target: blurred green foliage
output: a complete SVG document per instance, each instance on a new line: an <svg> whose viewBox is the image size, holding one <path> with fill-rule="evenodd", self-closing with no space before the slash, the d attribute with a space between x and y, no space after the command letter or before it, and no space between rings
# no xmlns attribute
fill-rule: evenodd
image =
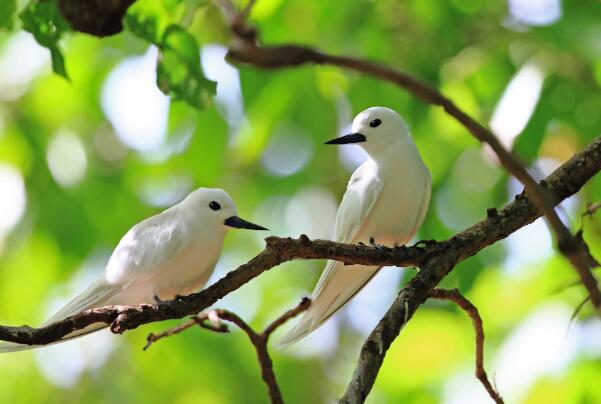
<svg viewBox="0 0 601 404"><path fill-rule="evenodd" d="M354 114L371 105L389 106L404 115L433 178L433 202L419 238L443 239L485 217L487 207L502 207L518 189L462 127L441 111L382 81L335 68L310 66L276 71L260 71L247 67L228 69L222 59L231 34L219 10L208 1L138 0L127 12L124 32L105 39L70 32L52 2L1 1L0 8L0 106L0 324L39 324L59 300L73 295L102 268L108 254L131 225L177 201L194 186L220 186L233 195L242 216L268 227L277 235L326 237L350 172L348 148L338 150L321 145L344 129ZM493 2L457 0L370 1L258 0L250 16L266 44L303 43L331 52L368 58L410 72L437 87L483 123L488 123L517 75L526 71L508 105L518 106L499 128L523 120L525 126L506 139L535 172L547 172L588 143L601 130L601 5L598 1L564 2L545 0L543 9L527 8L528 1ZM510 403L592 403L601 401L599 327L588 307L570 328L570 312L585 295L579 287L555 292L576 278L570 267L551 247L544 225L523 231L463 262L444 282L444 287L458 287L481 309L486 335L486 368ZM195 329L159 342L146 352L141 350L148 332L161 330L176 322L149 325L112 339L105 333L48 349L0 356L0 401L22 403L55 402L158 402L256 403L268 400L252 347L238 329L226 336ZM368 402L381 403L485 402L487 395L473 376L473 331L465 314L447 304L429 301L415 316L392 347ZM350 377L363 338L375 321L360 317L356 307L339 314L308 348L273 353L276 374L287 403L327 402L340 395ZM255 327L262 327L314 288L322 262L291 262L252 281L219 306L236 311ZM563 210L575 230L584 227L584 235L597 257L601 252L599 216L580 221L585 203L601 200L601 180L595 177ZM228 237L218 276L251 258L262 248L261 235L233 231ZM363 303L365 313L384 309L387 303L374 299L374 309ZM390 296L405 280L388 285ZM160 88L173 97L163 99L156 86Z"/></svg>
<svg viewBox="0 0 601 404"><path fill-rule="evenodd" d="M63 55L59 48L58 43L65 31L69 30L69 26L60 13L55 3L51 1L41 2L30 2L24 11L20 14L20 18L23 24L23 29L32 33L39 44L49 49L51 54L52 65L53 71L67 79L68 79ZM10 9L7 14L10 15Z"/></svg>

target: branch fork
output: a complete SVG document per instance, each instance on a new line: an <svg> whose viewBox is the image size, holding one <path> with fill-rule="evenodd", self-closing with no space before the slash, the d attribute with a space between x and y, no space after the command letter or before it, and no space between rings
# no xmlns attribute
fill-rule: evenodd
<svg viewBox="0 0 601 404"><path fill-rule="evenodd" d="M142 349L147 350L152 344L160 339L177 334L196 325L215 332L224 333L230 332L227 326L222 321L228 321L235 324L246 333L249 339L255 348L260 366L262 378L267 386L271 403L276 404L283 404L283 400L280 388L277 383L273 368L273 364L267 348L267 344L270 337L274 331L290 319L296 316L309 308L311 303L310 298L304 298L296 307L284 313L265 328L262 332L258 333L252 329L249 325L236 314L226 310L220 309L209 310L192 317L190 321L184 323L156 335L151 333L147 337L147 345Z"/></svg>

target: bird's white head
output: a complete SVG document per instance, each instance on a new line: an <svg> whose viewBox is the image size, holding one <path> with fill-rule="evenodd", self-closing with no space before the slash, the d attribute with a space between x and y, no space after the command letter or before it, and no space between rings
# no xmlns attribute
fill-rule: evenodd
<svg viewBox="0 0 601 404"><path fill-rule="evenodd" d="M237 209L232 199L227 192L218 188L199 188L189 194L181 204L182 208L189 209L202 218L203 223L212 225L225 231L231 228L241 228L255 230L267 230L266 228L247 221L237 216Z"/></svg>
<svg viewBox="0 0 601 404"><path fill-rule="evenodd" d="M403 118L396 112L390 108L382 107L372 107L363 111L356 116L353 121L350 134L326 142L326 144L349 144L356 143L363 147L370 156L374 157L389 150L396 144L400 144L402 139L409 139L409 130Z"/></svg>

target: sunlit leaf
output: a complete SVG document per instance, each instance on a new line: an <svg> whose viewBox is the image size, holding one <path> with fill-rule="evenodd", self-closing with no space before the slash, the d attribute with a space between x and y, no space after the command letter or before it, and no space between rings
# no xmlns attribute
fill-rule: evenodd
<svg viewBox="0 0 601 404"><path fill-rule="evenodd" d="M157 85L164 93L184 100L196 108L205 108L210 102L210 96L215 94L216 83L205 78L200 68L200 54L198 45L193 37L178 25L171 25L166 29L160 45L161 50L157 66Z"/></svg>
<svg viewBox="0 0 601 404"><path fill-rule="evenodd" d="M54 72L62 76L66 79L69 79L65 66L65 61L58 43L64 33L71 29L68 24L61 15L55 3L50 1L45 2L31 2L20 16L24 29L32 33L39 44L49 49L51 53L52 65Z"/></svg>
<svg viewBox="0 0 601 404"><path fill-rule="evenodd" d="M124 20L127 27L133 34L145 40L154 44L159 44L168 25L175 22L181 13L182 7L177 6L183 3L179 0L138 0L129 8Z"/></svg>

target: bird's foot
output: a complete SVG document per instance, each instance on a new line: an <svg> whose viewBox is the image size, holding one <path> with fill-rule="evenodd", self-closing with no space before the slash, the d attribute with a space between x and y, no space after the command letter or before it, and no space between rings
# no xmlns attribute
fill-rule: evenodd
<svg viewBox="0 0 601 404"><path fill-rule="evenodd" d="M426 240L421 240L414 244L416 245L413 246L418 247L422 246L425 247L429 247L437 244L437 241L433 239L430 239Z"/></svg>
<svg viewBox="0 0 601 404"><path fill-rule="evenodd" d="M370 246L380 251L384 251L388 250L388 247L384 245L376 243L374 238L372 237L370 237L369 242Z"/></svg>
<svg viewBox="0 0 601 404"><path fill-rule="evenodd" d="M158 295L154 295L154 299L157 304L160 304L164 302Z"/></svg>

